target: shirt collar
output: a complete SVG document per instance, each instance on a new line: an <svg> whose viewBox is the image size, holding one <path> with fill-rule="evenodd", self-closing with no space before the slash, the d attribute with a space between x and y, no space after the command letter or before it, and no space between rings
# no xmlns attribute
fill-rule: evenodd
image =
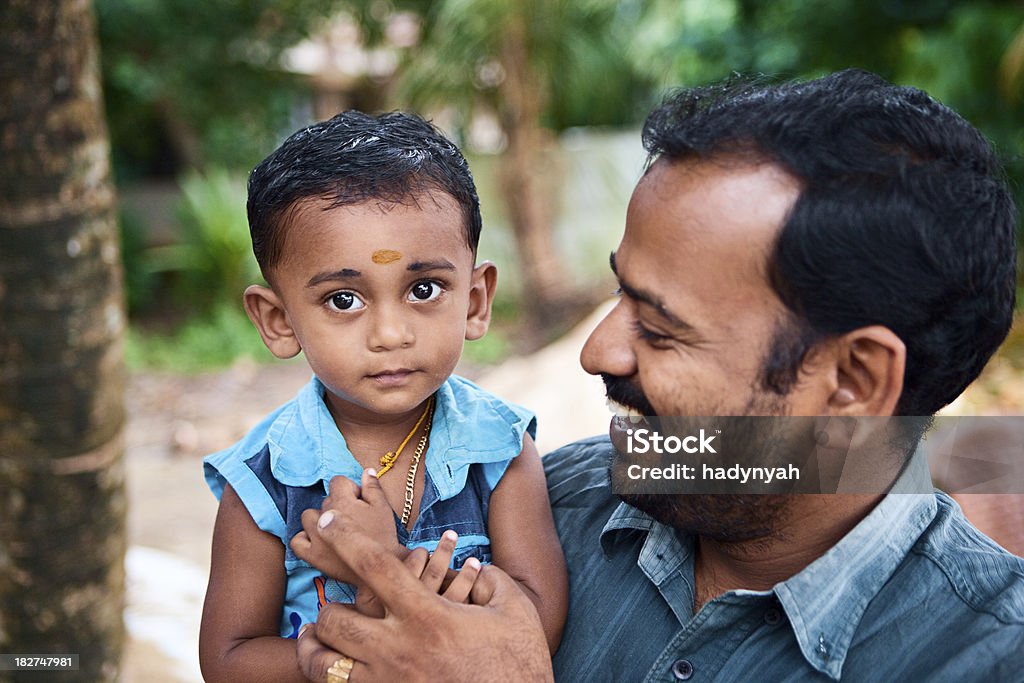
<svg viewBox="0 0 1024 683"><path fill-rule="evenodd" d="M867 607L890 577L937 513L935 493L917 493L925 482L930 483L925 456L919 449L892 488L866 517L823 556L789 579L776 585L773 590L786 612L802 653L809 664L822 673L838 681L854 634ZM603 527L600 539L602 550L607 557L618 535L631 532L649 534L637 563L652 582L659 586L664 574L681 566L693 553L693 543L683 543L671 529L626 503L620 503ZM670 537L675 551L658 570L646 565L642 559L656 537L662 540L658 549L664 549ZM768 596L768 592L736 591L745 594Z"/></svg>
<svg viewBox="0 0 1024 683"><path fill-rule="evenodd" d="M911 548L936 515L937 507L934 493L891 493L883 498L867 516L834 546L809 566L773 588L787 614L802 653L809 664L824 674L838 680L853 637L868 606L905 558ZM905 490L907 477L920 477L919 465L911 464L892 490Z"/></svg>
<svg viewBox="0 0 1024 683"><path fill-rule="evenodd" d="M531 413L488 394L467 380L452 375L438 390L429 446L424 456L425 466L441 500L454 496L464 488L470 464L510 461L522 450L524 432L535 433L535 420ZM272 472L279 481L289 486L309 486L341 474L359 482L362 468L349 449L324 401L325 386L314 376L293 401L282 409L270 426L267 433Z"/></svg>

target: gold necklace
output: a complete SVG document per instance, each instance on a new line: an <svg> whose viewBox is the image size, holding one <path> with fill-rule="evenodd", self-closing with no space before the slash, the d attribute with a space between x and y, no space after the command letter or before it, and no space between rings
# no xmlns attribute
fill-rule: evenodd
<svg viewBox="0 0 1024 683"><path fill-rule="evenodd" d="M420 460L429 439L429 435L431 430L433 413L433 398L432 396L428 404L429 415L426 420L426 427L415 451L408 471L406 484L404 505L401 520L402 527L406 526L410 518L413 504L416 474Z"/></svg>
<svg viewBox="0 0 1024 683"><path fill-rule="evenodd" d="M428 400L423 412L412 429L407 435L398 448L394 451L390 451L380 457L380 464L381 468L377 473L378 479L391 469L407 444L423 423L431 409L433 404L433 395ZM427 432L430 431L428 426Z"/></svg>

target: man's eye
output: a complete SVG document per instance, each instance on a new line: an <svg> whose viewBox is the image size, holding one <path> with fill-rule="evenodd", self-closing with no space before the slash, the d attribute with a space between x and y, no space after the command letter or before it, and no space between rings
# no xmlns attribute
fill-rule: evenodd
<svg viewBox="0 0 1024 683"><path fill-rule="evenodd" d="M409 299L413 301L428 301L436 299L444 291L439 283L430 281L424 281L414 284L410 291Z"/></svg>
<svg viewBox="0 0 1024 683"><path fill-rule="evenodd" d="M633 321L632 325L634 331L639 338L645 341L651 342L656 344L660 342L665 342L671 339L669 337L653 332L638 321Z"/></svg>
<svg viewBox="0 0 1024 683"><path fill-rule="evenodd" d="M343 291L331 295L329 302L330 307L335 310L344 311L352 311L361 309L365 307L365 303L360 300L353 292Z"/></svg>

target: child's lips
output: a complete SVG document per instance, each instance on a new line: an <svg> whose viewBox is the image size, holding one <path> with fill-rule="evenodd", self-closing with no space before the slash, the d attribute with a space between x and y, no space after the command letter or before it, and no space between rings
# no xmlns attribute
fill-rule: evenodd
<svg viewBox="0 0 1024 683"><path fill-rule="evenodd" d="M368 376L380 385L386 387L399 386L405 383L416 371L408 368L399 368L401 369L388 370L373 374Z"/></svg>

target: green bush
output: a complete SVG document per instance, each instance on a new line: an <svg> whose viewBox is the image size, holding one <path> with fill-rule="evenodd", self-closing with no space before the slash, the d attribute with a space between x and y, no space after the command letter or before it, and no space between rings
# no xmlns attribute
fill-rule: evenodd
<svg viewBox="0 0 1024 683"><path fill-rule="evenodd" d="M269 362L274 358L263 344L258 333L241 308L241 304L219 304L206 315L194 317L170 334L141 331L137 326L130 326L126 341L126 358L129 368L137 370L156 370L189 373L229 366L239 358L246 357L259 362Z"/></svg>
<svg viewBox="0 0 1024 683"><path fill-rule="evenodd" d="M185 304L192 311L202 314L208 313L223 303L237 301L246 286L262 279L252 252L245 209L246 199L244 184L223 169L213 169L203 174L194 171L181 179L182 198L178 213L180 229L179 238L175 244L150 248L144 254L149 272L172 274L173 289L178 301Z"/></svg>

